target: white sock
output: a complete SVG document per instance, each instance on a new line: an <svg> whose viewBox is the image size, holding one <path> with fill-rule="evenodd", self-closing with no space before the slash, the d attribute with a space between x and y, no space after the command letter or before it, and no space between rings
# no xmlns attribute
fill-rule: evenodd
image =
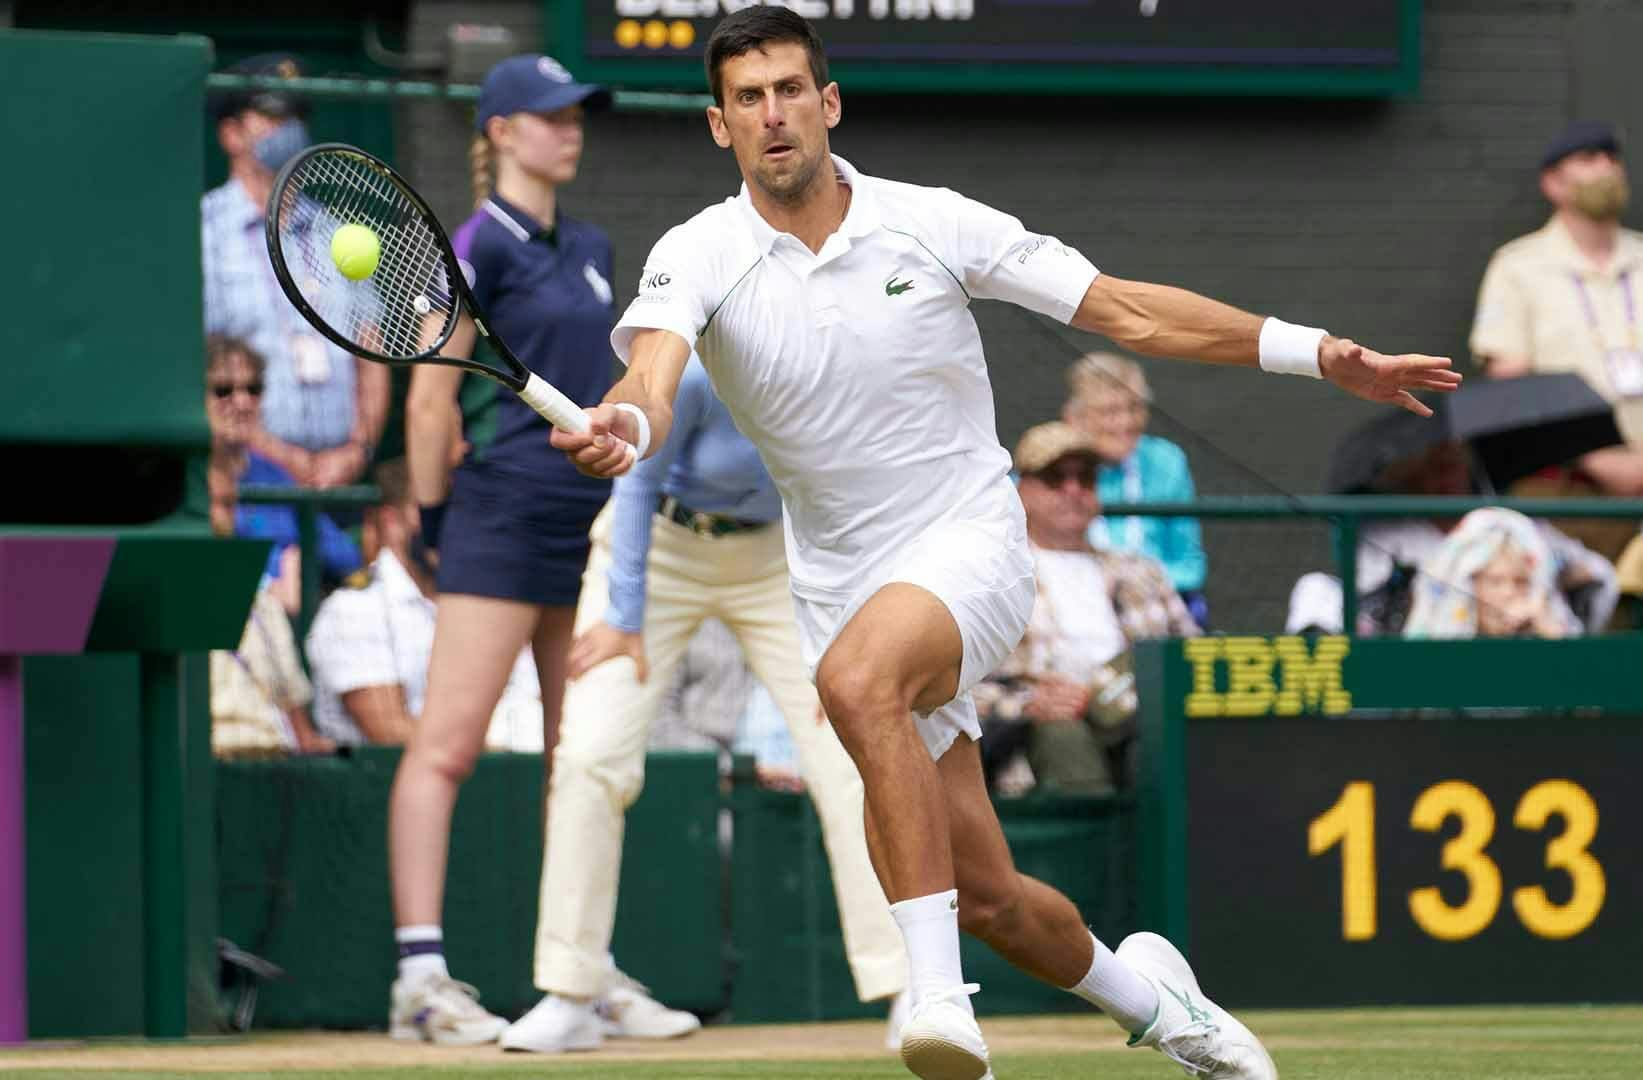
<svg viewBox="0 0 1643 1080"><path fill-rule="evenodd" d="M934 991L947 990L963 984L958 928L957 889L906 900L891 905L890 910L903 934L908 960L908 989L915 1005L924 995ZM953 999L974 1015L968 996L958 996Z"/></svg>
<svg viewBox="0 0 1643 1080"><path fill-rule="evenodd" d="M1149 981L1129 967L1092 934L1094 957L1090 970L1079 983L1067 990L1101 1009L1132 1035L1142 1033L1156 1017L1159 1005L1157 991Z"/></svg>
<svg viewBox="0 0 1643 1080"><path fill-rule="evenodd" d="M423 924L395 928L395 937L399 952L398 973L400 980L408 982L419 981L434 975L449 976L443 949L442 927L435 925Z"/></svg>

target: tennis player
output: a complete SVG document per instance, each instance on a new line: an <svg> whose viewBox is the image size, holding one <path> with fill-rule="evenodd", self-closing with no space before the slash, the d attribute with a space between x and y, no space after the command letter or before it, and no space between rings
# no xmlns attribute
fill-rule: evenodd
<svg viewBox="0 0 1643 1080"><path fill-rule="evenodd" d="M629 370L591 415L587 435L553 432L552 442L593 475L618 475L629 466L614 435L643 448L667 437L675 391L693 344L736 423L758 448L783 498L788 559L803 645L827 714L865 782L869 850L907 947L912 1004L900 1050L906 1067L925 1080L982 1080L993 1075L960 968L959 928L977 935L1018 968L1095 1003L1130 1033L1132 1045L1157 1048L1195 1077L1263 1080L1277 1075L1268 1053L1245 1026L1203 995L1187 962L1163 937L1136 933L1110 952L1062 894L1016 871L984 786L970 688L1012 650L1027 623L1035 592L1022 508L1008 477L1010 457L999 445L979 332L967 307L973 298L1005 299L1140 352L1323 378L1360 397L1430 413L1409 391L1451 389L1461 381L1445 357L1383 355L1323 331L1256 316L1180 289L1112 278L1056 238L1027 231L1017 219L952 192L869 177L830 153L829 133L841 120L840 94L813 28L787 9L759 5L724 18L706 45L712 138L735 154L745 187L668 232L653 248L635 298L611 337Z"/></svg>
<svg viewBox="0 0 1643 1080"><path fill-rule="evenodd" d="M862 1002L899 996L907 980L904 948L868 856L862 827L863 787L850 758L818 713L817 696L802 658L784 552L780 499L754 447L736 428L699 362L691 362L682 377L668 437L656 452L615 484L614 497L592 526L592 552L581 588L561 736L551 771L535 956L535 984L548 995L501 1036L502 1048L546 1052L597 1047L602 1042L599 1013L629 1009L625 994L611 989L608 956L616 911L625 811L641 793L647 738L692 637L705 620L715 616L731 630L753 670L777 703L790 729L828 853L849 964ZM681 1035L695 1029L694 1017L641 1004L630 1025ZM902 1018L892 1009L890 1040Z"/></svg>

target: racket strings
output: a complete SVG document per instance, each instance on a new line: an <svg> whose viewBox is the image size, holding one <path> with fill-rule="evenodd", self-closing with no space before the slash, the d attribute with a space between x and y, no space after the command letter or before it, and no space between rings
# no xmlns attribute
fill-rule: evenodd
<svg viewBox="0 0 1643 1080"><path fill-rule="evenodd" d="M335 333L363 349L391 359L409 359L427 352L455 320L455 291L448 280L441 241L419 207L368 159L345 151L326 151L311 156L289 177L277 203L276 231L289 275L311 308ZM331 257L331 240L337 229L349 223L371 229L381 245L377 268L370 276L355 282L342 274Z"/></svg>

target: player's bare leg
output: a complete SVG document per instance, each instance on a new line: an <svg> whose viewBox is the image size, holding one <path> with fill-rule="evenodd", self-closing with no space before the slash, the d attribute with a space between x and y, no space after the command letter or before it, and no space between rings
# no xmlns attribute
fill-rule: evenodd
<svg viewBox="0 0 1643 1080"><path fill-rule="evenodd" d="M968 996L975 988L963 982L958 945L958 908L945 798L940 775L909 713L930 711L953 699L964 655L958 627L944 605L932 593L908 584L890 584L871 597L839 633L818 666L817 687L826 712L863 779L870 854L907 947L910 1008L900 1050L906 1067L925 1080L983 1080L991 1077L987 1047L976 1024Z"/></svg>
<svg viewBox="0 0 1643 1080"><path fill-rule="evenodd" d="M951 700L956 690L962 662L962 642L955 621L935 596L915 586L893 582L872 596L840 632L818 665L817 686L826 713L862 776L868 813L878 826L869 849L890 903L952 889L955 881L947 836L946 806L938 771L909 716L910 710L926 711Z"/></svg>
<svg viewBox="0 0 1643 1080"><path fill-rule="evenodd" d="M1075 906L1061 892L1016 870L985 785L978 745L963 736L937 762L946 796L962 929L981 939L1021 971L1080 996L1103 1010L1131 1035L1131 1044L1156 1048L1195 1077L1211 1080L1276 1080L1276 1069L1258 1040L1241 1023L1203 995L1187 962L1165 939L1149 933L1132 934L1113 953L1088 930Z"/></svg>
<svg viewBox="0 0 1643 1080"><path fill-rule="evenodd" d="M946 797L957 886L961 929L983 940L1010 963L1041 980L1062 988L1075 986L1091 969L1096 945L1076 907L1059 891L1017 871L985 785L978 744L962 735L937 763ZM1137 1028L1151 1019L1153 1002L1145 1000Z"/></svg>

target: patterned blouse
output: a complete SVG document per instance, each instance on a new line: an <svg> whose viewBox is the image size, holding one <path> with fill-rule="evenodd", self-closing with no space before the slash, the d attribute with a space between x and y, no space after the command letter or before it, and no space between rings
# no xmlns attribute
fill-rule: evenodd
<svg viewBox="0 0 1643 1080"><path fill-rule="evenodd" d="M1106 586L1115 616L1129 644L1153 638L1198 636L1202 631L1181 600L1164 568L1153 557L1090 547L1089 556L1096 561ZM1057 602L1066 600L1046 595L1041 575L1039 594L1022 641L995 671L971 690L981 717L1006 721L1019 719L1032 692L1034 680L1056 673L1051 662L1060 631L1055 616ZM1108 670L1127 663L1127 653L1107 666Z"/></svg>

